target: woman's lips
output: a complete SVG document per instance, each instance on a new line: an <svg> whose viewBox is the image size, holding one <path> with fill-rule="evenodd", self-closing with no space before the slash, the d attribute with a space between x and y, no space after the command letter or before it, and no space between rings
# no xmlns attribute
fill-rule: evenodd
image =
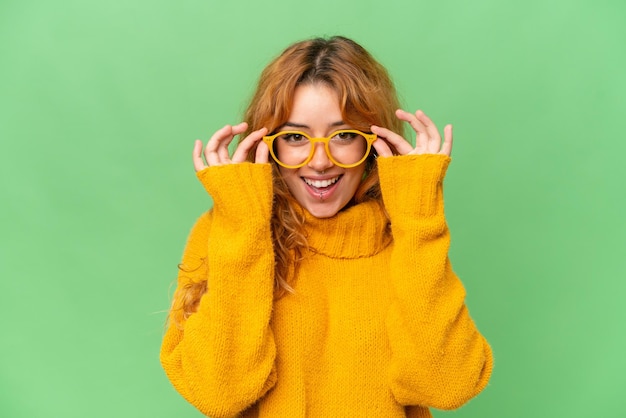
<svg viewBox="0 0 626 418"><path fill-rule="evenodd" d="M302 177L303 182L305 183L305 187L309 194L316 199L323 200L329 199L337 188L340 183L342 175L339 175L334 177L326 179L317 179Z"/></svg>

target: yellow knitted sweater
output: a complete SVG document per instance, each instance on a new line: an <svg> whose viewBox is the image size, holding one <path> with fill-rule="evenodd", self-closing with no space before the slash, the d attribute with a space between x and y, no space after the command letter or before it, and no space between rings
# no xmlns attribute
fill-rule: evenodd
<svg viewBox="0 0 626 418"><path fill-rule="evenodd" d="M448 262L449 235L444 216L442 183L450 158L437 155L378 158L383 200L392 225L377 202L362 203L340 212L331 219L306 218L306 232L310 248L298 268L294 293L274 301L274 259L269 221L272 208L272 184L270 164L241 164L210 167L197 174L214 201L214 208L201 217L192 230L183 257L178 286L208 279L208 291L202 298L197 312L184 322L184 331L171 324L165 335L161 351L161 362L174 387L201 412L212 417L431 417L428 408L450 409L459 407L482 390L490 378L492 363L491 349L474 324L464 303L465 290Z"/></svg>

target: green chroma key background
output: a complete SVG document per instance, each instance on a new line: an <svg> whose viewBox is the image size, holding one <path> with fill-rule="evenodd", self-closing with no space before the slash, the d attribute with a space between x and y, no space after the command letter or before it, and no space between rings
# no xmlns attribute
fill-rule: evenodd
<svg viewBox="0 0 626 418"><path fill-rule="evenodd" d="M6 0L0 1L0 246L0 417L200 417L170 386L157 360L166 311L186 237L196 218L210 206L210 199L194 177L190 156L194 138L207 138L225 123L238 123L262 67L292 41L319 35L343 34L359 41L390 69L407 110L423 109L440 125L455 124L454 160L446 180L446 210L452 234L451 259L468 292L467 302L477 323L494 347L495 369L488 389L458 412L435 412L435 417L622 417L626 406L626 306L625 146L623 123L626 112L626 3L617 0L437 1L269 1L59 0L55 2Z"/></svg>

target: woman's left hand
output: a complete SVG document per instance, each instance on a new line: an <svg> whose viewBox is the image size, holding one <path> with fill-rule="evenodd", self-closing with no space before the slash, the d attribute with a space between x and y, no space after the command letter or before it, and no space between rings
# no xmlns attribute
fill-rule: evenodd
<svg viewBox="0 0 626 418"><path fill-rule="evenodd" d="M399 119L409 123L416 133L415 148L405 138L387 129L373 125L370 129L383 141L376 141L372 144L379 156L386 157L395 155L389 145L394 147L399 155L440 154L450 156L452 148L452 125L446 125L444 128L444 138L443 143L437 127L431 119L423 112L419 110L414 114L398 109L395 114Z"/></svg>

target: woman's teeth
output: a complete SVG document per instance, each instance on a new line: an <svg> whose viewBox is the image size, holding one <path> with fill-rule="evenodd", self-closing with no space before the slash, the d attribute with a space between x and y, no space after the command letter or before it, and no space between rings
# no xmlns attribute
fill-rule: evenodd
<svg viewBox="0 0 626 418"><path fill-rule="evenodd" d="M307 178L303 178L303 179L307 185L317 188L324 188L329 186L333 184L338 180L340 176L331 179L323 180L312 180Z"/></svg>

